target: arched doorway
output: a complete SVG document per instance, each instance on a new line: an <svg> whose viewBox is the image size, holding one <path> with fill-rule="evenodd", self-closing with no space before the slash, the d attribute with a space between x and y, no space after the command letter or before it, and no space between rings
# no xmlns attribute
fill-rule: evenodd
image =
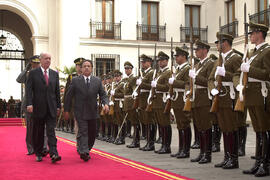
<svg viewBox="0 0 270 180"><path fill-rule="evenodd" d="M0 81L1 79L0 88L0 98L8 100L11 95L16 99L22 99L23 90L23 86L15 81L17 77L26 64L25 60L33 55L33 44L31 39L32 37L32 33L29 26L24 19L17 14L11 11L2 9L0 12L0 41L4 36L6 39L6 43L0 43Z"/></svg>

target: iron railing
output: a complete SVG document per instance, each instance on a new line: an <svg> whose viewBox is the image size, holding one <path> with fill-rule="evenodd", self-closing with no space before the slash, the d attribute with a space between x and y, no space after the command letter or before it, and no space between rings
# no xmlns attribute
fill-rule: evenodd
<svg viewBox="0 0 270 180"><path fill-rule="evenodd" d="M200 41L205 42L207 43L208 41L208 26L205 28L203 28L193 27L193 33L192 31L193 39L194 40L199 39ZM181 24L180 29L180 42L185 43L183 42L188 42L190 41L190 37L191 33L190 27L183 27Z"/></svg>
<svg viewBox="0 0 270 180"><path fill-rule="evenodd" d="M143 40L156 41L160 41L165 42L166 40L166 24L163 26L156 25L152 25L138 24L137 22L137 40Z"/></svg>
<svg viewBox="0 0 270 180"><path fill-rule="evenodd" d="M95 38L112 39L121 39L121 20L120 23L104 22L95 22L91 20L90 21L90 38Z"/></svg>
<svg viewBox="0 0 270 180"><path fill-rule="evenodd" d="M238 21L234 21L232 22L227 24L223 26L221 26L221 31L222 33L226 33L232 35L234 37L238 37Z"/></svg>
<svg viewBox="0 0 270 180"><path fill-rule="evenodd" d="M250 15L249 16L250 21L257 23L264 24L264 25L269 26L270 24L270 8L267 9L254 14Z"/></svg>

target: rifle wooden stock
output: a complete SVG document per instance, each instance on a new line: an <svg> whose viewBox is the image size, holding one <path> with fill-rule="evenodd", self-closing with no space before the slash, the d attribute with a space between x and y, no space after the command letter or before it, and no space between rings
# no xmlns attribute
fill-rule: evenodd
<svg viewBox="0 0 270 180"><path fill-rule="evenodd" d="M113 115L114 113L114 105L110 105L109 108L109 115Z"/></svg>
<svg viewBox="0 0 270 180"><path fill-rule="evenodd" d="M139 97L137 96L134 100L133 106L132 107L133 109L137 109L139 105Z"/></svg>
<svg viewBox="0 0 270 180"><path fill-rule="evenodd" d="M145 110L147 112L152 112L152 103L150 104L148 104Z"/></svg>
<svg viewBox="0 0 270 180"><path fill-rule="evenodd" d="M105 115L104 110L102 107L100 114L102 116L104 116Z"/></svg>
<svg viewBox="0 0 270 180"><path fill-rule="evenodd" d="M235 111L244 112L244 101L240 101L240 98L238 97L236 104L234 109Z"/></svg>
<svg viewBox="0 0 270 180"><path fill-rule="evenodd" d="M164 113L169 113L171 109L171 99L168 99L165 106Z"/></svg>
<svg viewBox="0 0 270 180"><path fill-rule="evenodd" d="M190 112L192 107L192 103L190 99L190 98L189 96L186 100L183 110L184 111L186 112Z"/></svg>
<svg viewBox="0 0 270 180"><path fill-rule="evenodd" d="M219 102L218 98L219 100L218 95L217 95L215 96L214 97L212 103L212 105L210 109L210 112L218 112L218 102Z"/></svg>

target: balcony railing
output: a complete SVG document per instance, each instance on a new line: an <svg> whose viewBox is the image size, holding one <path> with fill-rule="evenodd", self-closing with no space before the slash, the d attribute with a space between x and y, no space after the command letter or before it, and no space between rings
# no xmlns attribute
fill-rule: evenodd
<svg viewBox="0 0 270 180"><path fill-rule="evenodd" d="M204 42L208 42L208 27L204 28L193 27L192 36L193 34L193 40L199 39L200 41ZM191 32L190 27L183 27L181 24L180 29L180 42L184 43L185 42L190 42L190 38Z"/></svg>
<svg viewBox="0 0 270 180"><path fill-rule="evenodd" d="M227 24L223 26L221 26L221 31L222 33L226 33L232 35L234 37L238 37L238 21L234 21L234 22Z"/></svg>
<svg viewBox="0 0 270 180"><path fill-rule="evenodd" d="M264 24L267 26L269 26L270 24L270 8L267 9L254 14L250 15L249 16L250 21L257 23Z"/></svg>
<svg viewBox="0 0 270 180"><path fill-rule="evenodd" d="M150 25L138 24L137 22L137 40L142 40L157 41L161 41L165 42L166 40L166 24L163 26L154 25Z"/></svg>
<svg viewBox="0 0 270 180"><path fill-rule="evenodd" d="M121 20L120 23L104 22L95 22L91 20L90 21L90 38L95 38L112 39L121 39Z"/></svg>

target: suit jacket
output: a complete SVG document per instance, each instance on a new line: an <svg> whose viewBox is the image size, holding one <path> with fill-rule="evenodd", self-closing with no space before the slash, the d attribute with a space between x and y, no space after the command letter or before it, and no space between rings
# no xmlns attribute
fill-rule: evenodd
<svg viewBox="0 0 270 180"><path fill-rule="evenodd" d="M80 75L80 76L73 78L71 83L67 91L64 103L64 111L66 112L70 112L71 110L72 98L74 98L74 113L76 120L80 121L81 120L86 120L95 119L99 118L98 112L97 99L98 94L99 96L102 104L108 104L108 97L102 85L102 83L100 79L96 77L92 76L90 78L90 84L89 89L87 86L83 75Z"/></svg>
<svg viewBox="0 0 270 180"><path fill-rule="evenodd" d="M57 108L61 108L60 96L59 81L59 76L57 72L51 69L49 69L49 83L47 87L46 82L42 71L40 67L30 71L27 79L26 86L26 106L33 105L33 117L39 118L43 118L44 117L49 113L50 113L52 117L56 117L57 112Z"/></svg>

